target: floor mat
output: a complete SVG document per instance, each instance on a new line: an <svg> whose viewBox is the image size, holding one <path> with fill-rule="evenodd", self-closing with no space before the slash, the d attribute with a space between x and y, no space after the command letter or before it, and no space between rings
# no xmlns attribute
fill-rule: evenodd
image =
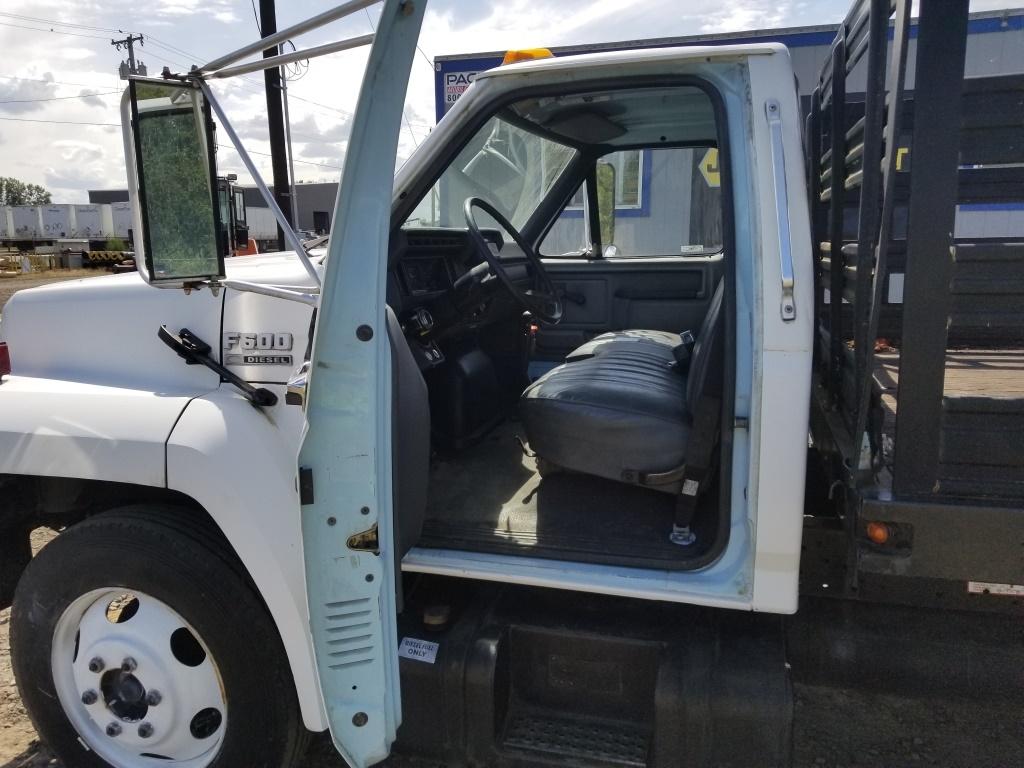
<svg viewBox="0 0 1024 768"><path fill-rule="evenodd" d="M682 548L669 542L676 498L660 492L577 473L559 473L543 479L536 472L534 460L525 456L515 436L524 434L518 423L502 424L476 446L452 458L435 460L431 468L427 518L419 546L466 550L647 567L685 569L690 562L706 553L713 536L713 515L698 513L694 527L698 540L694 546ZM709 495L701 506L714 504Z"/></svg>

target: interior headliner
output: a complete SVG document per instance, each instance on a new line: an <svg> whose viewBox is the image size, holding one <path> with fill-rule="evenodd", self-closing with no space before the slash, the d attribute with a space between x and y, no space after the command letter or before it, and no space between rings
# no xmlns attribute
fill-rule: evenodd
<svg viewBox="0 0 1024 768"><path fill-rule="evenodd" d="M600 144L614 146L673 144L704 144L711 147L718 143L713 106L710 99L701 89L691 86L654 87L610 90L523 99L511 105L508 110L520 119L536 125L545 133L574 145Z"/></svg>

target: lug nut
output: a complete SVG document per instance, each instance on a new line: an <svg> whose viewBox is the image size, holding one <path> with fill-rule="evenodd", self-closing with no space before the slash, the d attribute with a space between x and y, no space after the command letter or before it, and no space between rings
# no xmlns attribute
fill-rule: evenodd
<svg viewBox="0 0 1024 768"><path fill-rule="evenodd" d="M153 726L147 722L142 722L138 727L137 733L140 738L148 738L153 735L154 730Z"/></svg>
<svg viewBox="0 0 1024 768"><path fill-rule="evenodd" d="M116 737L120 735L122 731L121 727L117 722L112 722L106 726L105 732L108 737Z"/></svg>
<svg viewBox="0 0 1024 768"><path fill-rule="evenodd" d="M160 704L162 700L162 696L158 690L152 690L147 693L146 700L147 705L155 707Z"/></svg>
<svg viewBox="0 0 1024 768"><path fill-rule="evenodd" d="M102 658L95 657L89 661L88 666L89 671L94 673L98 673L102 672L105 667L105 664Z"/></svg>
<svg viewBox="0 0 1024 768"><path fill-rule="evenodd" d="M137 667L137 664L134 658L130 657L126 657L122 662L121 667L122 671L128 673L134 672Z"/></svg>
<svg viewBox="0 0 1024 768"><path fill-rule="evenodd" d="M90 689L84 692L81 697L83 704L87 705L91 705L95 703L98 699L96 691Z"/></svg>

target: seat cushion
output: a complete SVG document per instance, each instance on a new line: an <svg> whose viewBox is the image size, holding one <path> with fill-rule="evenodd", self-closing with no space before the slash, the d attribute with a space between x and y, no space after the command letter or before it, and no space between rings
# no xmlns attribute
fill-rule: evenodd
<svg viewBox="0 0 1024 768"><path fill-rule="evenodd" d="M673 359L670 347L646 336L620 338L610 345L598 345L590 356L573 354L566 363L549 372L528 387L520 400L520 411L531 447L539 456L561 467L620 481L629 472L663 472L683 464L689 431L690 417L686 410L686 378L669 366Z"/></svg>
<svg viewBox="0 0 1024 768"><path fill-rule="evenodd" d="M626 355L649 358L671 364L674 359L673 350L681 344L681 337L678 333L650 330L623 330L602 334L582 345L567 356L566 361L569 362L604 354Z"/></svg>

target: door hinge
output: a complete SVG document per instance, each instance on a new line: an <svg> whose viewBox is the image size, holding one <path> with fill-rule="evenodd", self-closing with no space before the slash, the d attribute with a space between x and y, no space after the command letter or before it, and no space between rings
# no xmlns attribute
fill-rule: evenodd
<svg viewBox="0 0 1024 768"><path fill-rule="evenodd" d="M379 545L377 524L375 523L369 530L354 534L348 538L347 543L348 548L356 551L371 552L376 555L379 554Z"/></svg>

